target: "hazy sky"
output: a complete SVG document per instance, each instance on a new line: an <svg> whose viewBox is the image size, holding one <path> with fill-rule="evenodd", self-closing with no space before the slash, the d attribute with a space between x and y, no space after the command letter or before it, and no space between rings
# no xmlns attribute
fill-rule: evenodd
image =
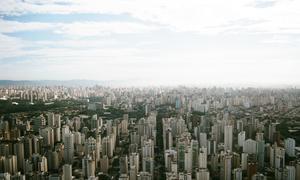
<svg viewBox="0 0 300 180"><path fill-rule="evenodd" d="M58 80L75 79L108 80L127 80L158 84L222 84L227 83L288 84L295 85L300 83L300 0L294 0L48 0L0 0L0 79L29 80L54 79Z"/></svg>

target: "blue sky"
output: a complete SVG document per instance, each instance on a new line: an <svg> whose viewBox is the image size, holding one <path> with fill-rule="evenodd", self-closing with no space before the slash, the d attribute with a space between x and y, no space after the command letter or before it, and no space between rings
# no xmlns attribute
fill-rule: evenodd
<svg viewBox="0 0 300 180"><path fill-rule="evenodd" d="M211 85L236 84L254 84L258 85L277 84L299 85L300 81L300 2L296 0L194 0L187 1L179 0L96 0L6 0L0 2L0 79L31 80L51 79L55 80L78 79L130 81L143 84L207 84Z"/></svg>

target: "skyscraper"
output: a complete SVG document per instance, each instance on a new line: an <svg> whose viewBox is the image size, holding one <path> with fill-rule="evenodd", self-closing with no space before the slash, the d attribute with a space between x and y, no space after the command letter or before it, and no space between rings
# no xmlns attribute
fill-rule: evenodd
<svg viewBox="0 0 300 180"><path fill-rule="evenodd" d="M184 171L184 167L185 153L185 143L183 141L179 141L177 145L178 146L177 151L177 155L178 169L180 172Z"/></svg>
<svg viewBox="0 0 300 180"><path fill-rule="evenodd" d="M232 156L230 154L226 154L224 158L224 180L231 180L231 176L232 164L231 165Z"/></svg>
<svg viewBox="0 0 300 180"><path fill-rule="evenodd" d="M206 149L207 145L207 134L205 133L200 133L200 139L199 137L200 141L200 147L205 147Z"/></svg>
<svg viewBox="0 0 300 180"><path fill-rule="evenodd" d="M233 180L242 180L243 179L242 176L242 169L241 168L237 168L233 170Z"/></svg>
<svg viewBox="0 0 300 180"><path fill-rule="evenodd" d="M66 165L63 165L63 174L62 179L67 180L72 180L72 165L68 164L64 164Z"/></svg>
<svg viewBox="0 0 300 180"><path fill-rule="evenodd" d="M136 172L140 171L139 170L139 154L137 153L131 153L129 157L130 167L133 167L134 166Z"/></svg>
<svg viewBox="0 0 300 180"><path fill-rule="evenodd" d="M284 144L286 152L287 155L291 157L294 157L295 155L295 140L291 138L288 138L284 140Z"/></svg>
<svg viewBox="0 0 300 180"><path fill-rule="evenodd" d="M17 161L17 166L19 171L23 171L24 169L24 165L25 161L24 156L24 143L21 141L20 141L15 144L14 145L14 155L16 155L18 162Z"/></svg>
<svg viewBox="0 0 300 180"><path fill-rule="evenodd" d="M257 143L257 154L258 164L258 168L260 172L263 172L264 167L265 153L265 141L263 140L258 140Z"/></svg>
<svg viewBox="0 0 300 180"><path fill-rule="evenodd" d="M51 112L47 114L48 126L50 127L54 127L55 126L55 122L54 113Z"/></svg>
<svg viewBox="0 0 300 180"><path fill-rule="evenodd" d="M196 172L196 180L209 180L210 179L210 175L208 170L206 169L198 169Z"/></svg>
<svg viewBox="0 0 300 180"><path fill-rule="evenodd" d="M120 157L119 161L120 169L120 174L128 174L128 159L127 155Z"/></svg>
<svg viewBox="0 0 300 180"><path fill-rule="evenodd" d="M224 150L226 151L230 150L228 151L232 151L232 147L233 135L233 127L231 125L227 125L225 126L224 127Z"/></svg>
<svg viewBox="0 0 300 180"><path fill-rule="evenodd" d="M82 168L83 174L85 178L88 178L92 176L95 176L95 163L93 159L92 160L91 156L88 155L86 156L82 159Z"/></svg>
<svg viewBox="0 0 300 180"><path fill-rule="evenodd" d="M246 135L245 131L241 131L238 135L238 146L241 147L242 147L246 137Z"/></svg>
<svg viewBox="0 0 300 180"><path fill-rule="evenodd" d="M185 165L185 171L189 173L193 172L192 171L192 150L190 146L189 145L186 149L185 154L185 163L184 161Z"/></svg>
<svg viewBox="0 0 300 180"><path fill-rule="evenodd" d="M207 149L205 148L200 148L199 155L199 168L203 169L207 168Z"/></svg>
<svg viewBox="0 0 300 180"><path fill-rule="evenodd" d="M257 142L255 140L251 139L248 139L244 142L243 147L243 152L245 153L252 154L256 154L257 152Z"/></svg>
<svg viewBox="0 0 300 180"><path fill-rule="evenodd" d="M66 133L68 134L64 134L63 140L64 144L64 159L65 163L67 163L72 164L73 160L74 150L74 141L73 134L71 133Z"/></svg>
<svg viewBox="0 0 300 180"><path fill-rule="evenodd" d="M194 168L198 167L199 161L198 156L199 158L199 148L198 141L196 140L191 140L192 156L192 167Z"/></svg>
<svg viewBox="0 0 300 180"><path fill-rule="evenodd" d="M293 166L286 166L287 172L287 176L286 180L295 180L296 176L295 167Z"/></svg>

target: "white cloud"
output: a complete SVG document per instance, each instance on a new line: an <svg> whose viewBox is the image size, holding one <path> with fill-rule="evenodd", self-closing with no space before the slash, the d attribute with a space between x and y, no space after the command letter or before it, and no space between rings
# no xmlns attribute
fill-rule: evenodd
<svg viewBox="0 0 300 180"><path fill-rule="evenodd" d="M161 29L160 28L156 26L152 25L144 25L139 23L125 22L75 22L77 23L64 24L60 24L60 25L55 32L60 34L64 34L72 37L91 36L104 36L116 33L117 34L123 34L142 33L149 32L157 30Z"/></svg>
<svg viewBox="0 0 300 180"><path fill-rule="evenodd" d="M55 26L52 24L46 23L42 23L32 22L26 23L14 21L7 21L0 19L0 32L3 33L11 33L21 31L22 31L41 30L54 28Z"/></svg>
<svg viewBox="0 0 300 180"><path fill-rule="evenodd" d="M85 0L63 1L69 5L60 4L54 1L38 1L38 5L34 3L28 3L20 1L15 1L9 0L0 2L0 12L8 14L21 13L61 13L65 14L70 13L95 13L118 14L122 14L126 13L134 17L142 20L155 22L172 27L177 31L195 31L201 33L216 33L223 32L225 27L211 28L209 27L223 25L230 22L235 22L240 19L259 20L264 21L258 25L247 26L239 25L243 28L235 28L240 24L234 24L226 28L238 32L240 29L242 33L249 32L278 33L293 33L298 30L300 22L300 1L280 0L276 1L272 0L220 0L207 0L203 1L195 0L186 1L180 0L128 0L124 1L90 0ZM257 8L256 5L259 4L272 4L264 8Z"/></svg>
<svg viewBox="0 0 300 180"><path fill-rule="evenodd" d="M70 37L74 37L93 36L105 36L113 34L126 34L141 33L145 33L158 30L163 28L155 25L148 25L140 23L130 22L86 22L64 23L49 23L31 22L27 22L9 21L0 19L0 33L11 33L25 31L42 30L46 30L53 31L54 33L66 35Z"/></svg>
<svg viewBox="0 0 300 180"><path fill-rule="evenodd" d="M6 36L0 33L0 60L2 59L16 57L20 57L26 55L27 53L26 51L22 50L25 46L23 41L17 38L12 37L8 36Z"/></svg>
<svg viewBox="0 0 300 180"><path fill-rule="evenodd" d="M10 68L0 67L3 74L8 73L13 67L29 77L45 79L74 79L78 78L95 79L128 79L137 77L152 82L159 81L165 83L205 82L243 82L247 81L270 82L298 82L299 52L300 16L300 1L282 0L265 0L261 3L256 0L192 0L188 1L178 0L96 0L62 0L44 1L40 0L20 1L6 0L0 2L0 14L47 13L60 13L64 14L77 13L117 14L121 16L125 13L142 21L101 21L95 22L79 21L71 23L53 23L21 22L0 20L0 58L19 57L29 60L20 65L14 65ZM63 35L61 40L27 41L1 34L28 30L51 30L55 33ZM289 45L292 41L294 46ZM166 29L169 31L160 32ZM50 73L54 77L49 77Z"/></svg>

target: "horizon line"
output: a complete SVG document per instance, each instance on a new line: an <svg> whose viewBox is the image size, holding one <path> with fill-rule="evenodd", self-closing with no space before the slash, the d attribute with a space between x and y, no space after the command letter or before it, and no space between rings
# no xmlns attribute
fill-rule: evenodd
<svg viewBox="0 0 300 180"><path fill-rule="evenodd" d="M236 83L232 82L224 83L209 83L205 82L199 83L201 82L191 83L183 83L177 82L179 83L168 84L159 82L155 83L150 83L136 84L136 80L105 80L85 79L69 79L65 80L49 79L42 79L38 80L30 79L17 80L11 79L0 79L0 86L56 86L81 86L85 87L90 86L97 86L97 85L105 87L181 87L179 86L188 87L194 87L211 88L215 87L218 88L231 88L229 87L237 88L274 88L278 89L285 88L300 88L300 83L293 84L291 83L260 83L254 82ZM52 84L47 85L47 81L56 81L57 83L70 81L75 84L69 85ZM30 82L33 83L38 82L40 83L44 81L46 83L42 85L35 84L31 84L25 85ZM1 84L1 81L7 81L7 84ZM13 84L14 82L19 83L24 82L26 84ZM80 82L86 82L86 85L80 85ZM80 81L77 85L76 81ZM143 81L142 79L137 81ZM13 83L9 83L10 80ZM128 81L133 81L129 83Z"/></svg>

